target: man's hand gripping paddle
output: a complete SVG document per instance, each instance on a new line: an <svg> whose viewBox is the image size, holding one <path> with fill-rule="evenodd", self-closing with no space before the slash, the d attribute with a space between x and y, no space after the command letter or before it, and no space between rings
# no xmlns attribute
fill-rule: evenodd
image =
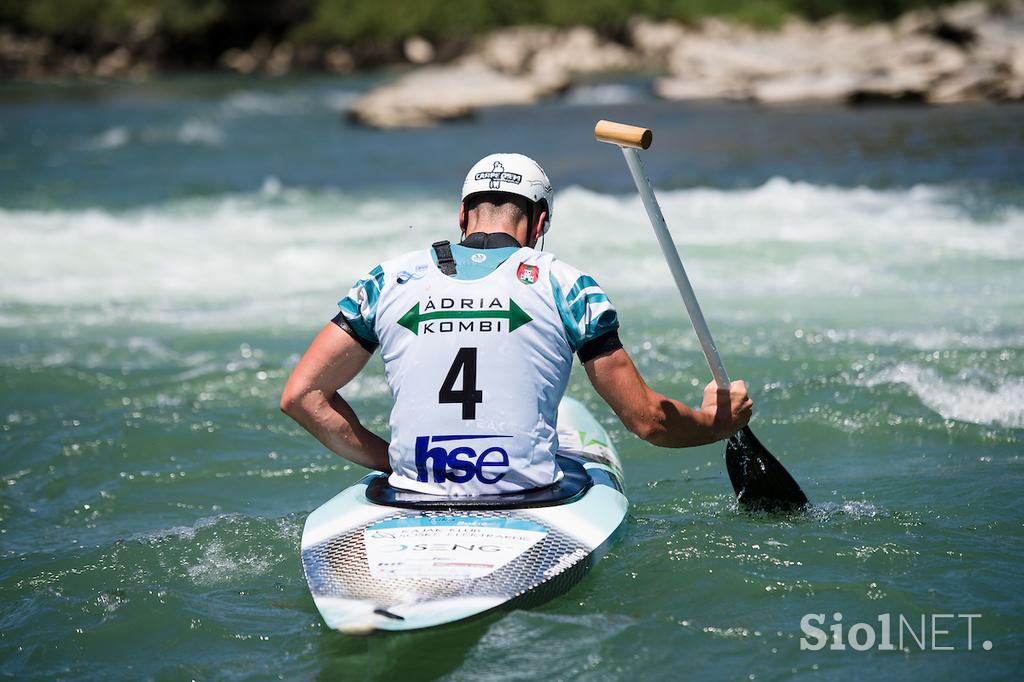
<svg viewBox="0 0 1024 682"><path fill-rule="evenodd" d="M603 120L596 124L595 135L599 141L618 145L622 151L650 220L667 263L677 286L714 378L721 389L730 387L729 378L672 239L649 180L644 172L638 150L650 148L653 136L652 130ZM725 454L727 470L739 504L747 510L764 510L773 511L798 509L808 504L808 500L797 483L781 464L760 442L747 426L728 440Z"/></svg>

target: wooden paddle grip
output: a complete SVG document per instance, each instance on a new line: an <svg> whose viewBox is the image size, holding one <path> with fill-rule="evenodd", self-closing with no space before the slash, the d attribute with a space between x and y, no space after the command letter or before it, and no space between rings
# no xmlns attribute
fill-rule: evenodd
<svg viewBox="0 0 1024 682"><path fill-rule="evenodd" d="M599 120L595 127L595 136L597 140L622 146L647 150L650 146L654 136L650 129L641 127L618 123L606 120Z"/></svg>

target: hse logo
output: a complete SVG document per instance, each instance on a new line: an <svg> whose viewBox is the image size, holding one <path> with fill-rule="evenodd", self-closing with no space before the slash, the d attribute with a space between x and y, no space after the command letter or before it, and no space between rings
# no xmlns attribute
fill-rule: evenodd
<svg viewBox="0 0 1024 682"><path fill-rule="evenodd" d="M506 475L510 462L507 451L502 447L477 443L456 446L449 450L437 443L459 442L463 443L493 439L511 439L510 435L443 435L441 436L421 436L416 438L415 447L415 456L417 475L416 481L440 483L447 481L462 484L475 479L485 484L497 483Z"/></svg>
<svg viewBox="0 0 1024 682"><path fill-rule="evenodd" d="M500 182L505 182L519 185L522 180L522 175L505 171L502 163L496 160L491 171L486 171L480 172L475 175L475 180L489 180L489 189L496 190L500 189Z"/></svg>
<svg viewBox="0 0 1024 682"><path fill-rule="evenodd" d="M498 298L457 298L443 297L436 300L430 297L422 307L418 301L397 323L417 335L421 334L463 332L511 332L532 321L531 317L510 298L506 309Z"/></svg>

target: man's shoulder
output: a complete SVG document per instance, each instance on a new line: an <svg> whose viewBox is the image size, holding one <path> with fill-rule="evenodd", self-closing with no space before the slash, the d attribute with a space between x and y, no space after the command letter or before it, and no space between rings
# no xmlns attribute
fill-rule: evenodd
<svg viewBox="0 0 1024 682"><path fill-rule="evenodd" d="M431 258L429 248L422 248L403 253L389 258L381 262L379 266L385 273L395 273L415 267L420 265L425 267L429 265Z"/></svg>
<svg viewBox="0 0 1024 682"><path fill-rule="evenodd" d="M388 288L388 284L393 282L402 283L410 279L422 277L429 267L431 260L429 249L418 249L413 251L409 251L383 260L369 271L370 277L376 280L381 290Z"/></svg>
<svg viewBox="0 0 1024 682"><path fill-rule="evenodd" d="M592 286L596 286L596 283L590 275L585 271L555 257L553 257L550 266L551 276L556 281L563 293L568 293L573 288L580 284L585 283Z"/></svg>

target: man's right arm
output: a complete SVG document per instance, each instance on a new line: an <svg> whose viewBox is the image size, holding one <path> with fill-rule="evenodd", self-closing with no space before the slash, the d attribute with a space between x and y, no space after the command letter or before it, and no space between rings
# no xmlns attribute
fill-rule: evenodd
<svg viewBox="0 0 1024 682"><path fill-rule="evenodd" d="M733 381L730 388L719 390L716 382L709 383L704 391L704 399L700 410L694 410L651 389L643 379L626 351L620 348L585 361L584 365L592 385L630 431L644 440L658 446L675 448L702 445L729 437L746 425L750 418L753 405L743 381Z"/></svg>
<svg viewBox="0 0 1024 682"><path fill-rule="evenodd" d="M291 374L282 394L280 404L281 410L291 417L331 450L349 460L372 469L389 472L388 443L362 425L353 409L337 392L361 371L371 356L358 340L334 323L328 323L313 341Z"/></svg>

